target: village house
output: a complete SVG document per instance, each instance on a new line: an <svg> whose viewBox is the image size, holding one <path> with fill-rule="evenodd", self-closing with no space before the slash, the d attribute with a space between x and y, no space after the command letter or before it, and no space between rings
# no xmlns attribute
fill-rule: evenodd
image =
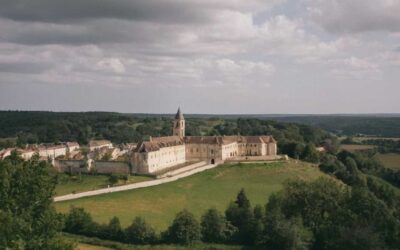
<svg viewBox="0 0 400 250"><path fill-rule="evenodd" d="M7 157L10 156L12 151L16 149L14 148L5 148L7 149L0 150L0 160L2 160Z"/></svg>
<svg viewBox="0 0 400 250"><path fill-rule="evenodd" d="M95 151L95 150L103 148L107 148L111 149L113 148L113 144L108 140L91 140L89 143L89 150L91 151Z"/></svg>

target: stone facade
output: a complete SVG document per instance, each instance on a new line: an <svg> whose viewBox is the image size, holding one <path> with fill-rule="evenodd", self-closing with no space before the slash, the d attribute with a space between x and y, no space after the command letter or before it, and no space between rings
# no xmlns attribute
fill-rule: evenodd
<svg viewBox="0 0 400 250"><path fill-rule="evenodd" d="M135 173L141 173L145 174L157 172L186 162L204 161L211 164L219 163L229 159L234 159L235 157L248 156L277 156L277 146L276 142L272 136L185 136L185 120L179 108L173 125L173 136L165 137L152 138L148 141L144 141L139 144L133 152L131 161L132 165L132 171Z"/></svg>
<svg viewBox="0 0 400 250"><path fill-rule="evenodd" d="M105 140L91 140L89 143L89 150L92 151L103 148L107 148L112 149L113 147L113 143L112 145L111 141Z"/></svg>

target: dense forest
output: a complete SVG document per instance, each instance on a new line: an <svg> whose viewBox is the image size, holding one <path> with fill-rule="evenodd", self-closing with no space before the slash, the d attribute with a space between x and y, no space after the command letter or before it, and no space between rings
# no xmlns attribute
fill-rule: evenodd
<svg viewBox="0 0 400 250"><path fill-rule="evenodd" d="M273 119L278 121L299 123L319 127L339 135L355 135L359 134L366 135L371 135L385 137L400 137L400 119L399 115L386 116L360 115L340 115L304 115L299 116L283 116L271 117L267 119Z"/></svg>

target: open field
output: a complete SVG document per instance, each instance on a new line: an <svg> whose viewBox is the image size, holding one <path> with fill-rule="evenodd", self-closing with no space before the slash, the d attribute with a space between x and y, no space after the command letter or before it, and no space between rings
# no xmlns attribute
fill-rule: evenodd
<svg viewBox="0 0 400 250"><path fill-rule="evenodd" d="M400 170L400 154L392 153L389 153L385 154L377 154L376 157L383 163L386 168L390 168L396 170Z"/></svg>
<svg viewBox="0 0 400 250"><path fill-rule="evenodd" d="M221 250L236 250L243 249L241 246L233 245L211 244L203 243L200 242L189 246L177 245L137 245L125 244L117 242L95 238L88 237L69 234L64 233L63 238L68 241L73 242L77 245L76 250L107 250L111 249L126 250L185 250L202 250L206 249Z"/></svg>
<svg viewBox="0 0 400 250"><path fill-rule="evenodd" d="M73 192L77 193L81 192L94 190L107 187L109 183L107 175L89 175L73 176L69 176L65 174L61 174L59 178L59 183L56 187L55 191L57 196L73 193ZM142 176L130 176L126 183L120 179L118 185L129 184L150 180L153 178Z"/></svg>
<svg viewBox="0 0 400 250"><path fill-rule="evenodd" d="M400 139L400 138L396 137L376 137L373 136L369 137L354 137L352 138L354 141L361 142L368 140L388 140L399 141Z"/></svg>
<svg viewBox="0 0 400 250"><path fill-rule="evenodd" d="M341 150L345 150L351 152L366 150L372 149L376 146L370 145L366 145L350 144L342 144L340 147Z"/></svg>
<svg viewBox="0 0 400 250"><path fill-rule="evenodd" d="M79 243L76 248L76 250L112 250L112 248L108 248L100 246L92 245L87 244Z"/></svg>
<svg viewBox="0 0 400 250"><path fill-rule="evenodd" d="M223 212L230 201L234 200L236 195L241 188L245 189L252 204L265 204L270 194L280 190L284 181L291 178L314 179L324 174L316 167L308 163L289 161L289 162L225 165L173 182L152 187L102 195L56 203L57 210L61 212L68 212L71 206L82 207L91 213L94 219L99 222L107 222L114 216L119 217L123 227L128 226L135 216L142 216L158 230L164 230L174 218L175 214L184 208L188 209L199 218L204 211L210 207L214 207Z"/></svg>

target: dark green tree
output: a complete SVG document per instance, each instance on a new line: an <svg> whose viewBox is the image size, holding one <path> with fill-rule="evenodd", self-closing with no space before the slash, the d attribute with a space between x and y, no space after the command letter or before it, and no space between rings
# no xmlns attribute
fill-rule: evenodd
<svg viewBox="0 0 400 250"><path fill-rule="evenodd" d="M147 224L145 220L140 217L136 217L128 228L125 229L125 234L126 240L128 243L137 244L151 244L155 242L156 242L157 238L156 234L154 230L151 226Z"/></svg>
<svg viewBox="0 0 400 250"><path fill-rule="evenodd" d="M168 229L164 236L166 241L170 243L184 244L188 245L200 240L200 226L196 219L195 219L194 215L185 209L177 214L172 224Z"/></svg>
<svg viewBox="0 0 400 250"><path fill-rule="evenodd" d="M201 233L203 242L216 243L221 243L229 241L231 237L235 234L237 229L227 221L222 214L218 212L215 208L212 208L207 210L204 214L201 219Z"/></svg>
<svg viewBox="0 0 400 250"><path fill-rule="evenodd" d="M123 241L125 237L124 238L124 233L121 226L119 218L114 216L110 221L108 225L107 226L105 231L108 239L118 241Z"/></svg>
<svg viewBox="0 0 400 250"><path fill-rule="evenodd" d="M71 245L64 242L59 238L59 233L62 228L62 218L55 211L52 205L52 198L55 186L57 182L57 178L51 166L46 161L40 161L37 155L33 157L30 161L22 161L15 152L7 159L0 162L0 249L72 249Z"/></svg>
<svg viewBox="0 0 400 250"><path fill-rule="evenodd" d="M71 207L69 214L66 216L65 221L64 231L75 234L80 234L89 236L93 236L96 235L98 227L97 226L93 221L91 215L82 208Z"/></svg>
<svg viewBox="0 0 400 250"><path fill-rule="evenodd" d="M252 208L251 210L251 205L245 193L244 189L241 189L238 194L235 202L231 202L225 212L226 218L232 225L238 228L238 233L234 237L235 241L239 243L244 244L250 245L254 243L254 239L253 235L254 229L254 216Z"/></svg>

